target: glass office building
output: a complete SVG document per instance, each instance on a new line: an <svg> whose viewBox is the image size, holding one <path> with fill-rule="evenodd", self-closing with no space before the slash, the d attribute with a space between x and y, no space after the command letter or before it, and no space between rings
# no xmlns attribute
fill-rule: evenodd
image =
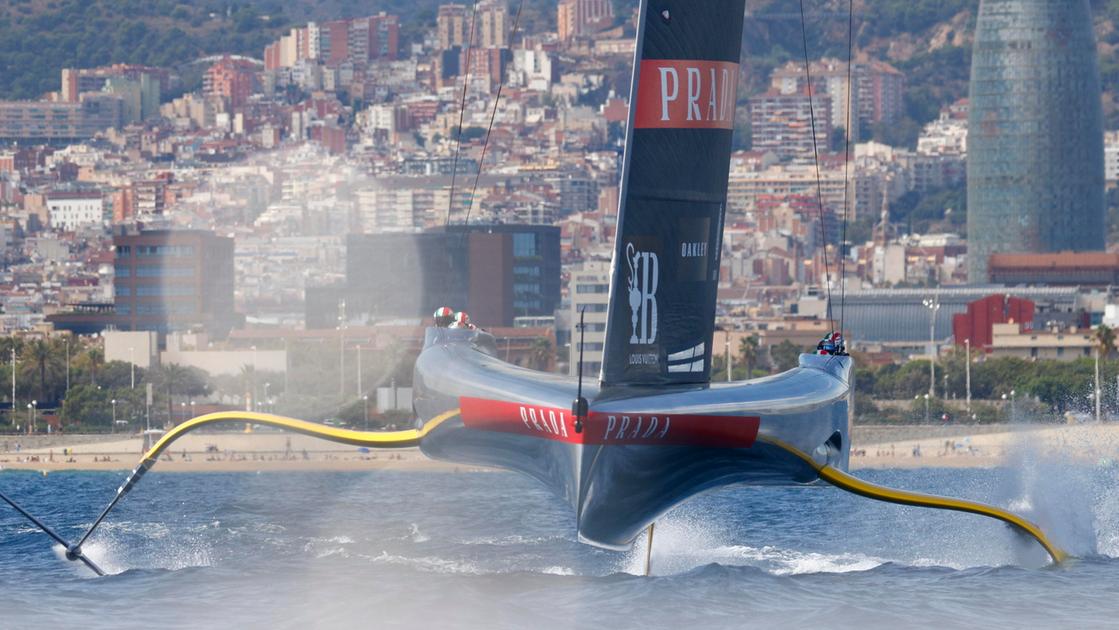
<svg viewBox="0 0 1119 630"><path fill-rule="evenodd" d="M981 0L971 70L968 151L968 204L969 280L973 283L988 282L988 256L998 252L1045 252L1102 250L1105 246L1104 209L1104 173L1100 84L1089 0Z"/></svg>

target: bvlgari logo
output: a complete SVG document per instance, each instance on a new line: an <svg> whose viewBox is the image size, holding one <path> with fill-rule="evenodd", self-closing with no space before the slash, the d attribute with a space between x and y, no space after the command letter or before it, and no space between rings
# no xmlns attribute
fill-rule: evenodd
<svg viewBox="0 0 1119 630"><path fill-rule="evenodd" d="M637 251L632 243L628 243L626 249L626 258L629 270L628 285L628 299L631 312L631 324L632 332L629 344L654 344L657 337L657 308L656 293L659 281L659 262L657 254L651 252Z"/></svg>

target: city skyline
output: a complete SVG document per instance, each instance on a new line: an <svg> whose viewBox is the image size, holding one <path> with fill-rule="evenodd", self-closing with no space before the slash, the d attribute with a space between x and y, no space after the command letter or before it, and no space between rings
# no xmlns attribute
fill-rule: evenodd
<svg viewBox="0 0 1119 630"><path fill-rule="evenodd" d="M514 27L515 16L504 3L481 3L477 17L466 4L442 4L418 35L399 16L384 12L292 26L261 48L261 59L219 54L199 66L198 90L183 93L182 78L172 69L129 64L59 69L59 92L40 101L0 102L20 114L0 117L0 133L22 139L0 149L0 194L5 210L4 330L14 332L123 307L137 308L118 292L112 231L123 225L146 230L199 230L232 240L233 308L246 331L267 325L296 329L336 325L337 292L347 285L349 235L424 235L465 223L546 226L558 232L559 250L547 267L549 286L562 287L551 312L514 312L523 322L548 328L565 348L572 337L573 274L609 262L616 224L620 159L628 116L628 77L614 71L628 66L633 51L632 18L597 0L567 0L556 7L553 32ZM890 140L881 130L906 124L912 93L922 91L899 66L861 50L852 64L827 54L810 56L807 76L803 62L776 64L758 81L745 74L734 115L738 146L731 156L718 300L720 313L751 313L748 319L726 317L726 325L748 334L769 327L792 330L822 316L814 301L828 282L841 291L967 284L969 263L963 194L969 162L969 100L939 102L939 115L922 125L911 145ZM1061 275L1039 271L1016 259L999 260L999 276L1027 283L1065 283L1067 278L1110 277L1115 260L1061 258ZM351 325L422 320L422 312L362 311L362 299L349 298ZM519 266L505 292L532 292L539 269ZM1119 136L1107 135L1107 184L1119 181ZM853 128L850 165L844 162L846 126ZM516 324L502 313L491 323ZM179 328L207 325L203 317ZM41 289L20 281L33 276ZM145 295L151 303L171 298Z"/></svg>

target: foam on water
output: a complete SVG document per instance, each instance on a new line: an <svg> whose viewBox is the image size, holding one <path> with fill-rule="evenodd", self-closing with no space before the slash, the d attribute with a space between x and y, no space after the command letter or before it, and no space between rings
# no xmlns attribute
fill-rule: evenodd
<svg viewBox="0 0 1119 630"><path fill-rule="evenodd" d="M1059 452L1051 464L1013 460L1013 467L990 470L883 470L858 473L874 483L1028 508L1072 549L1080 536L1102 553L1051 572L1016 567L1015 544L1038 552L1037 544L1017 541L1009 528L979 516L875 503L831 488L731 488L701 496L657 522L652 561L654 580L618 574L644 574L644 536L626 553L578 545L569 512L530 481L510 475L275 475L268 501L253 499L265 485L244 487L245 474L206 478L188 474L159 478L167 495L190 493L202 482L211 490L192 513L154 493L125 503L85 550L116 577L90 581L88 570L46 551L45 536L20 535L18 515L0 513L0 586L5 594L4 626L116 628L125 617L136 627L259 626L353 627L371 623L395 627L533 628L606 627L898 627L914 622L944 628L987 626L1112 627L1119 610L1109 589L1118 579L1119 515L1116 469L1084 464L1071 471ZM48 494L73 500L66 514L50 514L49 523L67 537L75 536L104 500L95 475L52 477L23 495L32 502ZM383 493L362 493L323 511L320 498L375 479L387 488ZM434 505L403 501L385 509L394 496L417 496L458 483ZM1069 511L1090 512L1090 531ZM146 594L142 608L131 603L136 591Z"/></svg>
<svg viewBox="0 0 1119 630"><path fill-rule="evenodd" d="M1057 446L1041 447L1027 436L1022 436L1012 442L1008 455L1006 483L1001 491L1011 509L1018 509L1050 535L1056 544L1075 556L1082 557L1100 554L1115 556L1119 549L1119 491L1114 468L1085 460L1082 455L1093 447L1089 433L1063 437Z"/></svg>
<svg viewBox="0 0 1119 630"><path fill-rule="evenodd" d="M411 523L410 526L409 539L415 543L420 543L429 541L431 538L420 532L418 525L415 523Z"/></svg>
<svg viewBox="0 0 1119 630"><path fill-rule="evenodd" d="M688 514L678 514L657 522L654 532L654 542L650 561L653 575L666 575L681 574L706 565L715 564L727 566L751 566L775 575L795 575L817 573L841 573L870 570L888 561L857 553L825 553L800 551L773 546L754 547L729 543L700 519ZM637 539L630 551L625 554L619 570L634 575L644 575L648 540L647 532Z"/></svg>
<svg viewBox="0 0 1119 630"><path fill-rule="evenodd" d="M391 554L387 551L383 551L378 556L361 556L375 563L380 563L404 566L422 571L446 574L457 574L480 575L485 573L476 564L434 556L413 557Z"/></svg>

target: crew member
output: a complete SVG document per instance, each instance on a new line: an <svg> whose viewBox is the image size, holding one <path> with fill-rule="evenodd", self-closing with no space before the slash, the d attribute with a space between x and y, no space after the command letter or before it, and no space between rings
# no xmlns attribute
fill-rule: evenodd
<svg viewBox="0 0 1119 630"><path fill-rule="evenodd" d="M477 327L471 323L468 314L461 310L454 315L454 322L450 327L455 328L473 330Z"/></svg>
<svg viewBox="0 0 1119 630"><path fill-rule="evenodd" d="M451 308L444 306L436 310L434 314L435 324L437 327L446 328L451 326L455 320L455 313Z"/></svg>

